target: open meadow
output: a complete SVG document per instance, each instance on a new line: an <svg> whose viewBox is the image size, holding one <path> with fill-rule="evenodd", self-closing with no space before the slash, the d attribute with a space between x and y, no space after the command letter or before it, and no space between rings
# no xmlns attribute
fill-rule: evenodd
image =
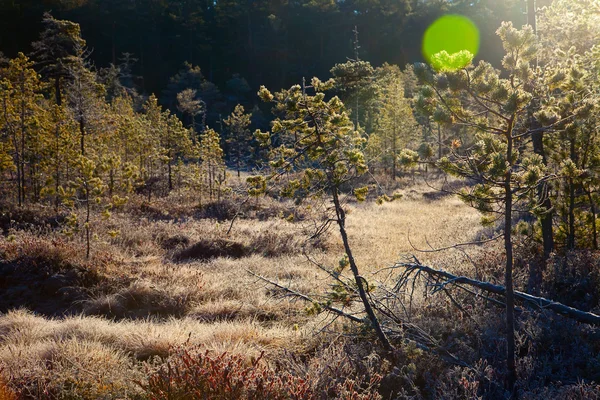
<svg viewBox="0 0 600 400"><path fill-rule="evenodd" d="M354 296L336 290L335 280L326 270L333 270L344 254L338 231L332 227L316 240L309 240L318 213L309 207L262 197L232 223L225 215L240 212L228 201L201 211L184 193L152 202L134 202L107 221L100 221L90 260L84 257L85 242L78 237L68 239L48 225L44 208L19 209L4 217L9 234L1 239L0 372L8 385L3 399L22 398L77 399L116 398L185 399L190 387L206 391L206 383L193 374L200 374L220 388L224 381L248 389L248 373L263 384L274 385L283 397L269 397L269 393L247 392L241 398L409 398L475 395L483 379L489 386L486 390L501 393L494 381L502 372L500 352L502 323L494 304L451 290L463 305L454 306L455 296L432 295L421 281L405 304L413 309L403 315L407 328L392 338L398 346L397 365L391 365L370 338L373 333L358 324L315 305L340 305L350 313L360 309ZM396 262L416 257L424 264L452 272L501 282L502 258L496 241L435 252L425 251L493 237L494 233L481 227L479 214L452 195L434 190L435 184L405 180L397 200L378 205L372 200L348 205L347 231L361 272L372 284L390 288L401 271L387 271ZM532 335L547 335L533 316L522 316ZM531 355L530 364L519 367L536 382L538 356ZM521 345L532 347L531 337L521 337ZM422 340L439 347L423 351ZM311 297L313 302L302 299L286 290ZM299 394L285 394L283 388L296 388ZM447 358L458 351L465 360ZM224 370L236 371L223 381ZM177 386L180 394L165 394ZM111 238L105 231L120 231ZM419 327L415 337L412 324Z"/></svg>
<svg viewBox="0 0 600 400"><path fill-rule="evenodd" d="M0 1L0 400L315 400L600 399L600 0L80 0Z"/></svg>
<svg viewBox="0 0 600 400"><path fill-rule="evenodd" d="M11 233L0 241L3 274L0 325L0 361L4 378L19 385L31 397L71 392L73 397L130 396L140 391L135 382L146 380L147 368L157 368L179 347L208 350L217 355L226 352L249 359L263 353L266 360L293 363L297 358L325 357L318 355L330 347L338 347L358 333L335 333L327 328L331 323L326 313L310 312L308 303L284 294L252 275L250 271L302 293L318 297L325 295L332 279L316 265L336 266L343 253L338 233L332 228L316 243L309 243L310 215L300 222L289 221L272 210L279 207L282 213L295 210L292 205L261 198L247 217L236 220L228 236L230 221L196 217L193 205L184 206L185 196L160 199L156 209L141 212L133 206L107 221L98 231L119 229L119 235L109 240L98 239L93 245L93 256L87 261L82 255L85 243L66 239L43 224L43 208L9 215ZM361 269L369 276L420 248L439 247L473 239L481 229L478 215L453 196L432 196L432 188L417 184L404 191L401 199L381 205L369 202L349 207L348 232ZM435 253L423 255L422 260L453 263L461 259ZM311 361L304 361L301 368L310 368ZM169 205L177 204L177 210L169 209Z"/></svg>

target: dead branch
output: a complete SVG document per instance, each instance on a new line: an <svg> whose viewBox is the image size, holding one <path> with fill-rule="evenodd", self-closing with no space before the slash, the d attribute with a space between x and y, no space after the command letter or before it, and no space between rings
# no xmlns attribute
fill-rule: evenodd
<svg viewBox="0 0 600 400"><path fill-rule="evenodd" d="M406 322L392 315L386 315L392 318L392 321L396 324L396 328L388 326L383 326L386 333L403 340L407 340L415 344L417 348L436 355L450 364L471 368L471 366L457 357L446 349L439 345L436 340L416 325ZM326 310L331 312L339 316L347 318L354 322L363 323L367 320L355 316L337 308L329 306L306 295L293 290L258 274L246 268L247 272L258 279L283 291L290 295L311 303L317 303ZM381 305L376 300L374 307L380 312L385 314L379 306Z"/></svg>
<svg viewBox="0 0 600 400"><path fill-rule="evenodd" d="M328 311L332 312L337 315L345 317L355 322L361 323L365 321L364 320L353 315L347 313L342 310L328 305L313 299L308 296L301 293L295 291L289 288L279 284L250 270L246 269L247 272L258 279L263 281L282 290L290 295L314 304L315 302L320 306Z"/></svg>
<svg viewBox="0 0 600 400"><path fill-rule="evenodd" d="M542 310L550 310L558 314L582 323L598 326L600 326L600 316L589 312L582 311L548 299L528 294L523 292L515 291L515 297ZM464 284L476 287L482 290L499 295L504 295L506 291L505 287L487 282L472 279L462 276L457 276L445 271L436 269L414 262L412 263L397 263L395 267L405 268L409 272L417 271L431 276L445 279L447 284Z"/></svg>

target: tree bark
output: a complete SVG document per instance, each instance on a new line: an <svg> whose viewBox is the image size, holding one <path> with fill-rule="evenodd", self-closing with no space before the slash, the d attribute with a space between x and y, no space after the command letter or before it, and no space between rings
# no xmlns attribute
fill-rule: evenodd
<svg viewBox="0 0 600 400"><path fill-rule="evenodd" d="M351 270L354 276L356 285L366 313L379 340L386 351L391 352L393 348L381 326L368 298L364 285L365 280L360 274L352 253L349 243L347 233L345 227L345 213L340 203L339 196L337 189L334 185L332 189L333 200L337 217L337 221L345 250Z"/></svg>
<svg viewBox="0 0 600 400"><path fill-rule="evenodd" d="M515 349L514 316L514 299L513 276L513 255L512 232L512 208L513 198L511 181L512 179L512 162L509 161L510 164L506 173L505 180L505 213L504 242L506 255L505 278L505 283L506 293L505 297L506 305L506 329L507 351L508 387L511 394L515 392L516 374ZM513 149L512 126L507 132L507 160L511 160Z"/></svg>
<svg viewBox="0 0 600 400"><path fill-rule="evenodd" d="M571 250L575 248L575 182L573 177L569 177L568 180L569 193L568 216L568 229L567 244L567 248ZM570 139L570 157L573 162L577 165L577 156L575 146L575 138Z"/></svg>
<svg viewBox="0 0 600 400"><path fill-rule="evenodd" d="M592 234L593 236L592 241L593 249L596 250L598 249L598 242L596 224L597 217L596 215L597 213L590 187L586 191L586 192L590 206L591 215L592 221Z"/></svg>
<svg viewBox="0 0 600 400"><path fill-rule="evenodd" d="M531 305L544 310L550 310L567 318L572 319L578 322L596 326L600 326L600 315L579 310L555 301L546 298L535 296L519 291L514 291L515 297ZM439 270L423 265L415 263L400 263L396 265L406 268L413 268L434 276L439 277L456 284L466 284L497 295L505 295L506 291L505 287L487 282L475 280L464 276L457 276L443 270Z"/></svg>

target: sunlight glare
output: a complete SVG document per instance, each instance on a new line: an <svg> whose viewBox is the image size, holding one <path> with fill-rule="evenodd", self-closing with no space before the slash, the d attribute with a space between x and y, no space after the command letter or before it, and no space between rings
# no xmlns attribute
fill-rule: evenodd
<svg viewBox="0 0 600 400"><path fill-rule="evenodd" d="M479 31L477 27L468 17L452 14L443 16L436 20L426 31L423 40L422 52L427 62L431 63L435 55L445 50L450 55L466 50L474 56L476 55L479 49L480 39Z"/></svg>

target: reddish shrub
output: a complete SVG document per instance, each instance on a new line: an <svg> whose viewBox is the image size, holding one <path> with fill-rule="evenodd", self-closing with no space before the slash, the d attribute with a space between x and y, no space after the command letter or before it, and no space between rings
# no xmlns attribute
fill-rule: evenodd
<svg viewBox="0 0 600 400"><path fill-rule="evenodd" d="M0 380L0 400L15 400L18 398L15 394L1 378Z"/></svg>
<svg viewBox="0 0 600 400"><path fill-rule="evenodd" d="M304 379L293 375L288 372L274 370L262 361L262 355L248 363L244 357L225 353L219 356L212 356L209 351L201 352L179 349L174 352L167 364L150 374L147 384L138 383L146 393L147 397L152 400L166 399L175 400L209 399L246 400L315 400L322 397L317 394L319 390L310 384L315 380L308 376ZM379 377L369 383L367 391L361 386L361 382L347 378L341 383L336 384L329 389L328 397L345 400L378 400L382 397L373 389L379 382Z"/></svg>
<svg viewBox="0 0 600 400"><path fill-rule="evenodd" d="M167 399L188 400L205 398L216 399L254 399L259 400L310 399L314 398L306 380L294 377L287 373L276 374L261 361L262 356L254 360L248 365L242 357L225 353L219 356L212 356L209 352L194 354L186 350L178 350L168 363L150 376L147 384L141 385L151 400Z"/></svg>

